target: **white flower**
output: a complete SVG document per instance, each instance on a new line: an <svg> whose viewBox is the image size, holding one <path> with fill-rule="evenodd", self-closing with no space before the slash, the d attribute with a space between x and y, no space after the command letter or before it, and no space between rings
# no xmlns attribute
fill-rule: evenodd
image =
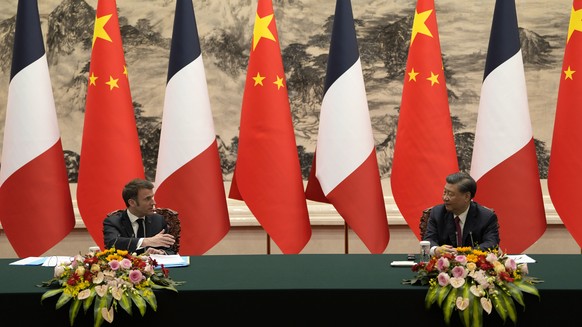
<svg viewBox="0 0 582 327"><path fill-rule="evenodd" d="M462 311L466 309L469 305L469 298L457 297L456 302L456 307L460 310Z"/></svg>
<svg viewBox="0 0 582 327"><path fill-rule="evenodd" d="M450 279L450 283L454 288L458 288L464 285L465 283L465 279L461 277L453 277L451 278Z"/></svg>
<svg viewBox="0 0 582 327"><path fill-rule="evenodd" d="M491 301L487 298L485 297L481 297L480 300L481 305L484 310L485 311L489 314L491 313L492 309L492 305Z"/></svg>

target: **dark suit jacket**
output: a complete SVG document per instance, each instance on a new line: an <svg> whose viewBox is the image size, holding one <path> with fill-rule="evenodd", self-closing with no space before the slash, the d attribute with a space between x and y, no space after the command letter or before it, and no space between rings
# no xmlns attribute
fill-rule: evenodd
<svg viewBox="0 0 582 327"><path fill-rule="evenodd" d="M106 217L103 222L103 227L104 243L106 248L114 247L117 249L127 250L131 253L135 252L139 254L145 251L143 248L138 251L136 247L139 239L135 235L126 209ZM167 229L166 221L163 216L154 213L145 217L145 234L147 238L155 235L164 229ZM159 247L168 254L176 254L169 248L165 248Z"/></svg>
<svg viewBox="0 0 582 327"><path fill-rule="evenodd" d="M453 213L446 211L444 204L434 206L431 211L424 239L431 242L431 246L438 246L448 244L456 247L461 246L466 246L477 247L483 250L492 249L498 246L500 240L498 226L498 220L495 212L473 201L471 201L466 220L463 229L462 245L456 244L456 230Z"/></svg>

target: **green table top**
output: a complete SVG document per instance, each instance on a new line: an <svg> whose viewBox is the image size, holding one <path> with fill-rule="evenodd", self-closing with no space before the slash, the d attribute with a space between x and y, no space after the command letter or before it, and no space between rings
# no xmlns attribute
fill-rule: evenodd
<svg viewBox="0 0 582 327"><path fill-rule="evenodd" d="M414 274L409 267L391 267L390 262L406 260L406 254L299 254L297 255L215 255L191 256L189 267L170 268L170 276L177 281L186 281L177 288L181 291L214 291L261 290L308 290L312 289L363 290L377 289L382 290L414 288L424 292L423 287L417 286L403 285L401 280L413 278ZM530 275L542 279L543 283L537 285L539 290L582 290L582 278L578 275L582 268L582 255L529 255L538 262L529 265ZM53 267L31 266L17 266L8 264L19 259L0 259L0 293L43 293L46 289L35 286L52 278Z"/></svg>

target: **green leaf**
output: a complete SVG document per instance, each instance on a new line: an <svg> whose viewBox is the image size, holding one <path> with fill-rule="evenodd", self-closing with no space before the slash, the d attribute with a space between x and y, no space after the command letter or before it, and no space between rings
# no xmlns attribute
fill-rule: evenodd
<svg viewBox="0 0 582 327"><path fill-rule="evenodd" d="M103 297L97 297L96 301L94 303L94 327L99 327L104 321L101 310L103 308L109 308L112 302L113 298L111 294L112 293L107 292Z"/></svg>
<svg viewBox="0 0 582 327"><path fill-rule="evenodd" d="M439 287L439 289L437 293L437 301L440 307L441 306L442 308L442 303L449 293L453 288L449 283L447 286L443 287Z"/></svg>
<svg viewBox="0 0 582 327"><path fill-rule="evenodd" d="M537 289L531 282L522 280L518 280L514 282L514 285L518 287L521 291L531 294L535 295L539 298L540 297L539 292Z"/></svg>
<svg viewBox="0 0 582 327"><path fill-rule="evenodd" d="M78 313L81 306L81 301L77 299L74 299L71 304L70 306L69 313L69 318L70 326L73 326Z"/></svg>
<svg viewBox="0 0 582 327"><path fill-rule="evenodd" d="M47 291L43 294L41 298L41 302L47 298L48 298L63 292L64 289L62 288L58 288L60 289L55 289Z"/></svg>
<svg viewBox="0 0 582 327"><path fill-rule="evenodd" d="M502 298L500 294L503 294L503 291L499 291L497 296L491 296L490 299L491 300L496 312L497 312L502 319L504 324L507 318L507 310L505 307L505 303Z"/></svg>
<svg viewBox="0 0 582 327"><path fill-rule="evenodd" d="M132 302L130 296L126 293L128 292L123 292L122 295L121 299L118 302L120 305L124 310L126 312L130 315L132 315Z"/></svg>
<svg viewBox="0 0 582 327"><path fill-rule="evenodd" d="M453 310L454 310L457 296L457 293L458 289L452 288L452 286L450 291L445 299L442 304L442 308L444 316L445 323L450 326L450 321Z"/></svg>
<svg viewBox="0 0 582 327"><path fill-rule="evenodd" d="M425 308L428 309L433 305L436 299L437 292L439 287L438 285L432 285L434 286L430 286L427 292L425 299Z"/></svg>
<svg viewBox="0 0 582 327"><path fill-rule="evenodd" d="M145 300L142 297L138 292L131 292L131 298L133 302L138 308L141 315L142 316L144 316L147 308Z"/></svg>
<svg viewBox="0 0 582 327"><path fill-rule="evenodd" d="M55 307L57 308L55 309L59 309L67 303L72 299L72 296L69 294L63 291L57 302Z"/></svg>
<svg viewBox="0 0 582 327"><path fill-rule="evenodd" d="M469 283L466 282L463 286L461 290L460 288L459 296L469 299L469 306L464 310L459 310L459 317L464 326L466 327L470 326L471 314L472 293L470 292L469 287Z"/></svg>
<svg viewBox="0 0 582 327"><path fill-rule="evenodd" d="M483 309L480 302L480 298L475 296L471 293L472 297L472 299L470 302L471 322L471 326L474 327L482 327L483 325Z"/></svg>
<svg viewBox="0 0 582 327"><path fill-rule="evenodd" d="M521 291L517 286L512 283L507 283L505 284L513 299L523 307L525 307L525 304L523 299L523 295Z"/></svg>
<svg viewBox="0 0 582 327"><path fill-rule="evenodd" d="M506 293L502 291L503 292L499 292L499 295L504 303L505 303L505 307L507 311L508 315L515 325L517 321L517 315L515 305L511 296Z"/></svg>
<svg viewBox="0 0 582 327"><path fill-rule="evenodd" d="M179 292L178 291L175 287L175 286L171 284L167 286L164 286L156 284L151 284L151 288L154 289L161 289L170 290L175 292Z"/></svg>
<svg viewBox="0 0 582 327"><path fill-rule="evenodd" d="M153 291L151 290L140 290L140 293L142 296L146 301L152 308L155 311L157 311L157 300Z"/></svg>

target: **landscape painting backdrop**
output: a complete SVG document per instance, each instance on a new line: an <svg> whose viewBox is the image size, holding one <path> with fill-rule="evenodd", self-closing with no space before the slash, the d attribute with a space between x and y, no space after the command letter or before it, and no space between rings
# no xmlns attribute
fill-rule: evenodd
<svg viewBox="0 0 582 327"><path fill-rule="evenodd" d="M389 178L411 28L416 0L352 0L353 9L381 176L384 180ZM217 136L221 156L224 181L230 181L235 166L239 121L244 83L257 4L257 0L193 0ZM318 122L335 4L335 0L273 0L298 148L304 177L308 176L317 137ZM63 145L71 183L76 183L82 135L86 91L96 4L97 0L39 0L39 8ZM175 4L175 0L118 0L120 24L147 178L154 180ZM469 171L482 79L495 0L435 0L438 26L460 168ZM546 179L561 64L572 4L572 0L516 0L534 138L537 146L541 179ZM17 0L0 1L0 136L3 136Z"/></svg>

